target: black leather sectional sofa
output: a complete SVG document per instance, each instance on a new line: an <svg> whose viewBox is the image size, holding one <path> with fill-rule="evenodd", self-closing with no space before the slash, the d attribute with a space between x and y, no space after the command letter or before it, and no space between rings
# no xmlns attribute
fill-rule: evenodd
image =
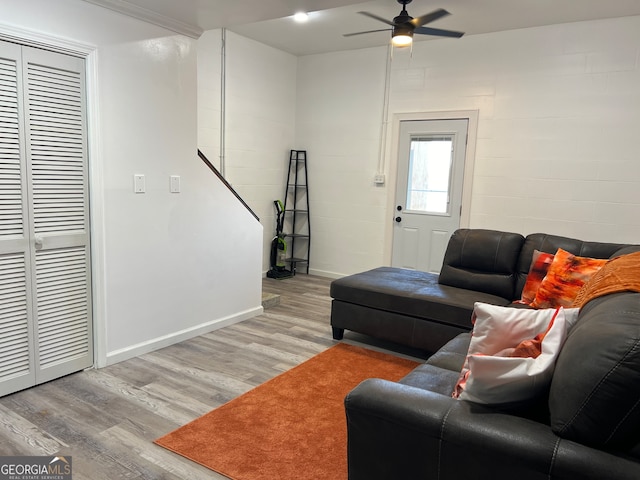
<svg viewBox="0 0 640 480"><path fill-rule="evenodd" d="M520 296L534 249L553 253L559 247L581 256L607 258L639 250L637 246L590 242L536 233L525 238L515 234L483 230L459 230L452 237L440 276L385 268L335 281L331 289L337 311L331 321L337 337L345 328L437 352L398 383L370 378L351 391L345 399L348 435L349 480L406 479L591 479L595 480L640 479L640 293L628 292L608 294L585 304L558 357L551 384L530 401L492 406L454 399L451 395L460 373L470 343L470 315L474 301L494 301L503 306Z"/></svg>
<svg viewBox="0 0 640 480"><path fill-rule="evenodd" d="M471 315L475 301L498 305L508 305L520 298L529 270L534 250L551 253L561 248L579 256L595 258L606 258L632 251L637 247L613 243L590 242L559 236L537 233L525 236L515 233L478 229L460 229L453 234L448 244L440 274L390 267L382 267L334 280L329 288L332 299L331 322L334 339L341 339L346 329L434 353L449 340L460 334L471 330Z"/></svg>

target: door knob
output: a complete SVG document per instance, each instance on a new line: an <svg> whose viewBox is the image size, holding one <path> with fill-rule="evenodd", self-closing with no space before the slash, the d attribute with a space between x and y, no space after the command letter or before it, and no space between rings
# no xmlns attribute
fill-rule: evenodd
<svg viewBox="0 0 640 480"><path fill-rule="evenodd" d="M395 218L395 221L398 223L400 223L402 220L403 219L399 216Z"/></svg>
<svg viewBox="0 0 640 480"><path fill-rule="evenodd" d="M43 241L42 237L35 237L34 241L36 250L39 250L43 248Z"/></svg>

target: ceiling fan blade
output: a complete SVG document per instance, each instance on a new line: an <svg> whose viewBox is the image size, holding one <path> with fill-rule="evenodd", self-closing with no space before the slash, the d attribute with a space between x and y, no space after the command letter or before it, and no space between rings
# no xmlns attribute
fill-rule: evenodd
<svg viewBox="0 0 640 480"><path fill-rule="evenodd" d="M344 37L348 37L358 35L372 33L386 31L392 31L392 29L387 29L382 29L366 31L357 32L353 33L343 34Z"/></svg>
<svg viewBox="0 0 640 480"><path fill-rule="evenodd" d="M409 22L415 27L420 27L426 24L434 21L445 16L449 15L449 12L443 9L438 9L428 14L420 16L415 18Z"/></svg>
<svg viewBox="0 0 640 480"><path fill-rule="evenodd" d="M390 21L389 20L371 13L370 12L360 11L358 13L369 17L387 24L395 27L395 23Z"/></svg>
<svg viewBox="0 0 640 480"><path fill-rule="evenodd" d="M436 29L428 27L419 27L414 30L414 33L429 35L445 37L460 38L465 34L462 32L452 31L450 30Z"/></svg>

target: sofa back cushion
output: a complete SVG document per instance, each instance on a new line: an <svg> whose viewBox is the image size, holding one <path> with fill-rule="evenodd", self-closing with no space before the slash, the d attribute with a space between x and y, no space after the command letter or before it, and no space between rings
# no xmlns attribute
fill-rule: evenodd
<svg viewBox="0 0 640 480"><path fill-rule="evenodd" d="M610 258L613 258L617 256L625 255L633 253L638 252L640 251L640 245L627 245L618 250L612 254Z"/></svg>
<svg viewBox="0 0 640 480"><path fill-rule="evenodd" d="M496 295L509 300L513 299L515 281L519 256L524 240L522 235L515 233L478 229L458 229L452 236L448 244L439 278L440 284Z"/></svg>
<svg viewBox="0 0 640 480"><path fill-rule="evenodd" d="M524 286L527 278L535 250L553 254L560 248L573 254L582 257L586 257L600 259L608 259L617 254L626 245L613 243L593 242L587 242L571 238L540 233L535 233L527 236L524 242L517 264L517 276L514 295L514 298L520 298Z"/></svg>
<svg viewBox="0 0 640 480"><path fill-rule="evenodd" d="M577 323L571 331L559 355L549 393L549 404L551 427L554 432L561 437L585 444L602 448L624 448L637 443L640 429L640 293L616 293L592 300L581 309Z"/></svg>

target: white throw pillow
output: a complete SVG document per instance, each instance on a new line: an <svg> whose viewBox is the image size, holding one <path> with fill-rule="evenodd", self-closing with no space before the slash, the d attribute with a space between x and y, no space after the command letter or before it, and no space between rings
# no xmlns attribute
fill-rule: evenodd
<svg viewBox="0 0 640 480"><path fill-rule="evenodd" d="M522 401L532 398L548 386L551 380L557 357L571 327L576 322L579 310L565 308L533 310L497 306L478 302L474 306L473 320L474 327L467 357L453 394L454 398L486 404L501 404ZM514 356L526 354L527 350L523 345L537 345L536 357Z"/></svg>

